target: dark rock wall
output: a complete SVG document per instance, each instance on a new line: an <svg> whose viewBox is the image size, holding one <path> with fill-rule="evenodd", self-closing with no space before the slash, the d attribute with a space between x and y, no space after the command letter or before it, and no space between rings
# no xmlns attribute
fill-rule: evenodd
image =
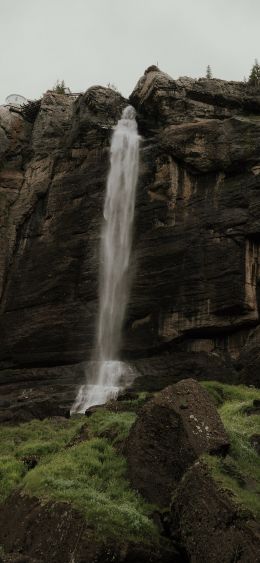
<svg viewBox="0 0 260 563"><path fill-rule="evenodd" d="M257 300L260 220L259 209L260 167L260 139L259 98L254 101L244 93L245 85L215 81L182 79L176 82L163 73L151 71L140 80L130 99L140 113L140 129L153 135L144 141L142 166L140 180L140 197L137 222L138 235L137 240L138 271L131 304L133 321L132 329L151 333L145 345L153 346L161 342L171 342L187 335L195 337L194 349L211 350L217 337L224 339L233 356L239 353L240 345L233 342L239 329L255 326L258 321L258 305ZM143 342L139 335L134 347ZM138 321L138 309L143 312Z"/></svg>
<svg viewBox="0 0 260 563"><path fill-rule="evenodd" d="M154 68L141 78L130 98L138 113L139 130L142 136L141 162L136 212L136 223L132 272L133 282L125 328L122 357L143 358L160 353L174 353L177 345L187 354L201 353L222 358L238 359L243 349L239 366L242 379L248 380L247 364L252 346L248 348L248 334L256 350L259 344L257 328L259 316L260 178L260 96L250 92L245 84L215 80L181 78L177 81ZM109 163L109 146L112 129L127 101L111 89L94 86L74 102L72 98L47 92L43 98L40 111L33 125L4 107L0 111L1 162L0 167L1 228L0 233L0 330L1 338L0 365L11 378L13 369L74 364L88 359L91 353L97 307L98 279L98 243L104 193Z"/></svg>
<svg viewBox="0 0 260 563"><path fill-rule="evenodd" d="M39 114L33 127L29 141L29 155L21 173L22 177L20 190L8 213L6 232L6 241L3 247L5 254L4 283L1 301L0 331L1 335L1 359L4 365L52 365L78 361L87 358L92 345L94 320L96 311L98 260L98 239L106 177L109 163L109 143L112 127L118 120L125 102L119 95L110 90L102 88L92 88L73 105L71 98L48 93L44 96ZM6 160L1 173L5 175Z"/></svg>

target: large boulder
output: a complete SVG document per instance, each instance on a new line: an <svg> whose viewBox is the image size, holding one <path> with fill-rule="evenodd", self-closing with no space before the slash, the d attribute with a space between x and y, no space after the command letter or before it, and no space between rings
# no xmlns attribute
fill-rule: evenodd
<svg viewBox="0 0 260 563"><path fill-rule="evenodd" d="M207 392L194 379L187 379L166 388L145 405L131 429L126 445L126 454L128 462L130 480L135 488L139 490L148 500L162 506L168 505L172 494L187 468L204 452L219 454L225 453L229 446L228 437L215 407Z"/></svg>
<svg viewBox="0 0 260 563"><path fill-rule="evenodd" d="M185 547L190 563L229 563L237 561L241 563L248 563L260 561L260 528L249 513L235 505L230 495L213 480L206 466L200 462L196 462L185 474L177 490L172 507L173 523L178 522L180 538L182 543ZM172 533L176 534L175 526Z"/></svg>
<svg viewBox="0 0 260 563"><path fill-rule="evenodd" d="M174 548L169 545L135 543L126 539L111 539L98 535L93 524L87 522L82 514L68 503L56 501L45 501L15 491L5 502L1 507L0 518L0 543L4 548L6 555L2 563L73 563L124 563L182 563L180 556Z"/></svg>

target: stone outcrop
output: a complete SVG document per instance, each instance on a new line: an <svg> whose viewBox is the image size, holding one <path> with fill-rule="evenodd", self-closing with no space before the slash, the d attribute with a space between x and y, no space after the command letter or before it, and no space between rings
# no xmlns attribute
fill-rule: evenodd
<svg viewBox="0 0 260 563"><path fill-rule="evenodd" d="M2 559L4 563L73 563L132 563L179 563L183 561L171 546L147 545L124 541L117 541L104 538L98 538L92 525L88 525L81 513L66 502L42 501L35 497L30 497L23 493L16 492L12 494L2 506L0 516L0 537L1 543L8 555Z"/></svg>
<svg viewBox="0 0 260 563"><path fill-rule="evenodd" d="M177 80L155 67L149 67L138 82L130 97L130 101L140 113L140 119L145 131L150 125L151 130L156 130L160 127L175 124L200 122L213 119L223 121L234 116L246 115L251 116L260 112L260 94L243 82L229 82L217 79L194 79L187 77L181 77Z"/></svg>
<svg viewBox="0 0 260 563"><path fill-rule="evenodd" d="M258 384L260 347L258 340L259 313L260 169L260 95L243 83L201 79L195 80L184 77L176 80L152 66L139 81L130 98L137 111L140 132L143 137L136 212L132 289L124 333L122 356L142 367L141 373L148 374L157 358L161 366L162 378L166 382L171 357L179 367L184 356L191 376L209 378L211 373L228 380ZM3 106L0 110L0 196L1 200L0 259L0 381L4 395L8 395L18 378L21 387L38 389L40 394L46 392L45 373L51 374L52 384L49 388L49 399L54 402L61 386L67 385L67 408L80 377L82 363L90 358L93 343L97 308L98 247L104 192L109 163L109 146L112 129L128 101L112 89L95 86L76 99L48 92L43 97L38 115L32 124ZM184 370L171 368L172 381L186 377ZM66 365L66 382L60 367Z"/></svg>
<svg viewBox="0 0 260 563"><path fill-rule="evenodd" d="M206 467L200 462L196 462L186 473L176 493L172 507L173 522L178 521L180 540L185 546L189 561L199 563L209 561L213 563L229 563L233 561L238 561L242 563L247 563L260 560L260 540L259 527L249 514L234 503L230 495L213 480Z"/></svg>
<svg viewBox="0 0 260 563"><path fill-rule="evenodd" d="M229 445L229 441L218 413L207 392L195 380L187 379L165 389L158 394L144 406L132 428L126 443L125 453L128 461L129 475L132 485L150 501L160 506L168 506L176 486L187 469L202 453L223 454L227 452Z"/></svg>
<svg viewBox="0 0 260 563"><path fill-rule="evenodd" d="M143 173L141 177L142 216L138 215L141 234L138 250L140 278L136 295L143 308L143 324L137 322L134 298L132 329L140 335L146 332L146 347L150 329L150 343L171 342L179 338L196 337L190 345L195 350L213 351L222 347L228 349L232 357L238 355L251 326L258 323L257 289L259 220L257 203L259 182L259 96L254 104L250 96L250 104L245 91L245 85L213 81L174 80L159 71L151 71L140 80L131 97L140 114L140 129L151 133L143 154ZM144 218L149 200L149 228ZM240 100L239 104L231 103L231 98ZM203 97L204 111L200 108ZM241 332L246 326L247 334Z"/></svg>

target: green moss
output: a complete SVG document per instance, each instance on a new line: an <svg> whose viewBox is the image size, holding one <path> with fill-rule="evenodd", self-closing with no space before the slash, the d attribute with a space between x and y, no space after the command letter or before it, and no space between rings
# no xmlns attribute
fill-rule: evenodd
<svg viewBox="0 0 260 563"><path fill-rule="evenodd" d="M137 410L141 408L146 402L152 398L154 394L150 392L144 391L140 391L138 394L137 398L129 400L124 401L124 403L129 409L130 410Z"/></svg>
<svg viewBox="0 0 260 563"><path fill-rule="evenodd" d="M111 412L104 409L99 409L89 418L89 427L93 434L97 436L106 436L115 444L125 439L129 433L129 431L136 418L136 414L133 412L124 411L122 412Z"/></svg>
<svg viewBox="0 0 260 563"><path fill-rule="evenodd" d="M44 500L54 500L67 501L80 510L95 530L98 538L126 538L131 541L154 542L158 536L155 526L149 518L150 506L146 504L136 492L131 489L126 477L126 461L112 446L125 438L136 417L134 412L110 412L101 408L88 419L83 416L70 419L47 419L43 421L35 420L15 427L3 426L0 431L1 454L0 459L0 496L2 500L14 489L20 486L30 495L35 495ZM66 447L78 434L83 424L87 424L90 439L84 442L77 442L71 447ZM21 458L35 456L39 464L28 472Z"/></svg>
<svg viewBox="0 0 260 563"><path fill-rule="evenodd" d="M217 406L218 406L222 405L225 399L224 398L222 386L218 382L212 381L204 381L206 382L201 382L202 385L208 392L216 405Z"/></svg>
<svg viewBox="0 0 260 563"><path fill-rule="evenodd" d="M35 420L15 426L2 426L0 429L0 499L4 499L10 493L12 489L18 485L23 478L26 472L26 467L23 461L23 458L34 456L40 465L50 458L57 452L64 448L64 446L70 442L80 429L86 422L86 417L80 416L68 420L60 418L47 419L43 421ZM114 413L100 409L91 418L87 419L87 422L91 435L96 436L111 432L111 441L116 444L127 436L129 430L135 419L135 414L131 412Z"/></svg>
<svg viewBox="0 0 260 563"><path fill-rule="evenodd" d="M126 460L118 454L105 438L94 438L88 441L56 454L49 462L37 467L26 475L24 482L25 491L29 494L36 495L43 499L49 499L67 501L80 510L94 527L98 536L107 537L126 537L134 541L150 539L156 535L155 527L148 517L149 508L144 502L130 487L126 477Z"/></svg>
<svg viewBox="0 0 260 563"><path fill-rule="evenodd" d="M213 477L225 488L232 492L234 499L243 506L253 512L255 516L260 517L260 470L259 457L256 451L252 446L250 442L250 437L254 434L259 434L260 430L259 421L259 415L246 415L246 409L251 406L254 399L260 399L260 391L253 388L249 388L245 386L234 386L223 384L216 382L205 382L203 385L217 402L219 406L218 411L229 436L231 446L229 454L225 459L211 456L204 456L212 472Z"/></svg>
<svg viewBox="0 0 260 563"><path fill-rule="evenodd" d="M40 463L62 448L67 443L68 443L82 424L83 417L77 420L55 419L47 419L43 421L35 420L15 426L4 426L0 427L0 499L2 500L7 497L10 493L22 480L26 472L26 467L23 461L25 457L35 456Z"/></svg>
<svg viewBox="0 0 260 563"><path fill-rule="evenodd" d="M57 451L71 440L76 431L81 427L86 417L82 416L74 419L57 418L47 419L43 421L37 420L33 420L28 423L22 423L16 426L9 426L3 425L0 429L0 434L1 454L11 455L12 454L17 458L27 455L36 455L43 457Z"/></svg>
<svg viewBox="0 0 260 563"><path fill-rule="evenodd" d="M255 480L251 481L247 479L244 473L239 471L239 465L234 462L233 458L229 456L224 460L211 456L203 456L207 463L213 477L217 482L221 488L231 493L233 500L240 508L240 510L245 509L253 514L256 518L260 519L260 506L259 499L260 489L259 484Z"/></svg>
<svg viewBox="0 0 260 563"><path fill-rule="evenodd" d="M22 461L17 460L12 456L5 455L1 455L0 458L0 501L3 501L12 491L19 484L26 472L25 466Z"/></svg>
<svg viewBox="0 0 260 563"><path fill-rule="evenodd" d="M201 382L202 386L206 389L218 405L222 405L224 402L237 400L238 401L252 401L255 399L260 399L260 390L253 388L248 387L244 385L233 385L225 384L215 381L205 381Z"/></svg>

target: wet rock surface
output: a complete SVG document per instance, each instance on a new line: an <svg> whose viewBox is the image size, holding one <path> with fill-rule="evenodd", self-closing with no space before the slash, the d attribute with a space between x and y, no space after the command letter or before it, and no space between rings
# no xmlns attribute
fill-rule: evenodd
<svg viewBox="0 0 260 563"><path fill-rule="evenodd" d="M125 453L128 461L129 477L133 486L150 501L161 506L167 506L170 502L171 496L176 486L187 469L202 453L207 452L221 455L227 452L229 445L229 441L226 433L215 406L208 394L195 380L187 379L165 389L159 393L144 406L132 428L126 443Z"/></svg>

